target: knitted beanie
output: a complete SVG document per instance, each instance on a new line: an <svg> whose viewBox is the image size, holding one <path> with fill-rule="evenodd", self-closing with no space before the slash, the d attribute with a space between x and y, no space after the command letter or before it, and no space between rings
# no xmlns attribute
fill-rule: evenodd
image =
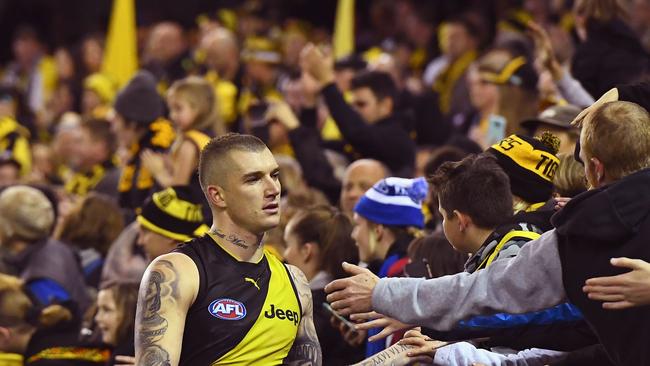
<svg viewBox="0 0 650 366"><path fill-rule="evenodd" d="M114 108L125 120L145 124L147 124L157 119L163 115L164 111L163 101L156 88L156 81L153 75L147 71L139 71L129 82L125 87L121 89L115 99Z"/></svg>
<svg viewBox="0 0 650 366"><path fill-rule="evenodd" d="M146 200L137 217L137 221L146 229L171 239L182 241L189 240L206 232L209 228L203 223L202 204L196 200L187 186L175 186L156 193Z"/></svg>
<svg viewBox="0 0 650 366"><path fill-rule="evenodd" d="M499 164L509 177L512 193L530 204L549 201L553 191L553 179L560 162L556 155L559 147L559 139L550 133L544 133L540 139L519 135L511 135L486 150L495 156Z"/></svg>
<svg viewBox="0 0 650 366"><path fill-rule="evenodd" d="M49 236L54 224L54 210L50 201L44 193L35 188L23 185L7 187L0 195L0 220L2 224L3 237L13 237L31 241L38 240Z"/></svg>
<svg viewBox="0 0 650 366"><path fill-rule="evenodd" d="M375 223L393 226L401 226L405 227L410 226L421 228L424 226L424 219L422 211L422 202L426 197L428 190L428 186L425 178L410 179L393 177L389 177L378 182L363 195L355 206L354 211L363 217Z"/></svg>

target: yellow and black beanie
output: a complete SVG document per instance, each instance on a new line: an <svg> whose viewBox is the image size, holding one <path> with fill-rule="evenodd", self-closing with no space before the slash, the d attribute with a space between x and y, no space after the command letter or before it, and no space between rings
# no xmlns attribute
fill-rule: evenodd
<svg viewBox="0 0 650 366"><path fill-rule="evenodd" d="M511 135L486 150L496 157L499 164L509 177L512 193L530 204L549 201L553 191L553 179L560 162L556 155L559 148L559 138L549 133L544 133L540 139L519 135Z"/></svg>
<svg viewBox="0 0 650 366"><path fill-rule="evenodd" d="M192 194L188 186L175 186L155 193L145 201L137 217L137 221L145 228L156 233L175 240L185 241L201 235L209 229L203 222L202 205Z"/></svg>

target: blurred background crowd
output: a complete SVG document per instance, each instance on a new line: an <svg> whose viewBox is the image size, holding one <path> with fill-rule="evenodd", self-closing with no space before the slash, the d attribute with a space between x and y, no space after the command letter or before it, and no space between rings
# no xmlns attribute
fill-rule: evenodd
<svg viewBox="0 0 650 366"><path fill-rule="evenodd" d="M344 275L340 263L364 263L379 276L433 277L479 269L491 252L465 263L482 246L452 247L442 233L442 219L435 191L442 183L426 184L442 164L486 151L507 175L505 201L513 203L504 218L487 226L493 231L518 213L526 213L527 232L538 235L549 229L554 197L572 197L586 190L583 168L572 158L579 131L570 124L580 111L615 86L644 80L650 73L650 2L644 0L388 0L148 1L17 0L0 2L0 182L0 352L0 362L50 365L62 353L91 364L113 364L116 355L133 355L133 320L138 283L149 260L174 248L176 243L201 234L212 222L196 173L200 149L212 138L230 132L253 134L266 142L281 167L282 224L265 237L265 245L282 259L303 269L312 286L316 324L326 364L337 365L360 361L402 338L399 334L370 343L367 334L333 321L323 306L325 284ZM545 158L542 168L529 163L539 151ZM378 183L383 197L366 193ZM506 144L530 146L530 150L506 149ZM414 203L405 205L397 196L405 196ZM493 238L499 243L510 229ZM578 349L563 344L562 352ZM512 347L529 348L532 343Z"/></svg>

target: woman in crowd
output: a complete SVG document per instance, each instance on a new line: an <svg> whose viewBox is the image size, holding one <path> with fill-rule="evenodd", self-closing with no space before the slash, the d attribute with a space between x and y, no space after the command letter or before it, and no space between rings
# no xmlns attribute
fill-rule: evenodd
<svg viewBox="0 0 650 366"><path fill-rule="evenodd" d="M310 283L314 307L314 322L323 353L323 365L335 365L348 364L358 361L363 358L363 347L351 347L343 339L339 331L330 324L331 313L324 308L326 302L324 288L330 281L347 276L341 267L342 262L357 263L358 257L357 250L351 237L352 225L349 219L339 211L329 206L316 206L316 207L299 211L290 220L285 231L286 250L284 252L284 257L288 263L296 266L303 271Z"/></svg>
<svg viewBox="0 0 650 366"><path fill-rule="evenodd" d="M128 365L134 364L135 361L134 356L135 352L134 347L134 329L136 305L139 285L138 283L118 282L109 285L101 289L98 294L97 301L97 312L94 318L98 328L101 332L102 340L104 343L113 347L111 358L109 365L119 364Z"/></svg>
<svg viewBox="0 0 650 366"><path fill-rule="evenodd" d="M497 142L508 135L521 132L520 122L537 115L538 109L537 76L529 60L522 56L515 57L508 50L496 49L489 52L482 57L469 69L468 78L471 102L478 112L476 117L461 127L461 132L465 132L484 149Z"/></svg>

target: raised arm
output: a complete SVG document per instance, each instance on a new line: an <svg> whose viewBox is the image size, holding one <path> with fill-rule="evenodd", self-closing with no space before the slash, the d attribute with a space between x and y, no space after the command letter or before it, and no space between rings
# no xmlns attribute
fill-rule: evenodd
<svg viewBox="0 0 650 366"><path fill-rule="evenodd" d="M187 312L194 300L198 290L199 276L197 268L190 258L182 254L172 253L157 257L148 267L141 282L136 314L135 333L135 344L136 364L145 366L170 365L178 365L180 357L185 320Z"/></svg>
<svg viewBox="0 0 650 366"><path fill-rule="evenodd" d="M297 289L302 307L302 315L297 335L292 347L283 364L290 365L313 366L318 366L322 365L322 355L320 346L313 320L313 303L308 281L303 273L296 267L288 265L289 270L292 276Z"/></svg>

